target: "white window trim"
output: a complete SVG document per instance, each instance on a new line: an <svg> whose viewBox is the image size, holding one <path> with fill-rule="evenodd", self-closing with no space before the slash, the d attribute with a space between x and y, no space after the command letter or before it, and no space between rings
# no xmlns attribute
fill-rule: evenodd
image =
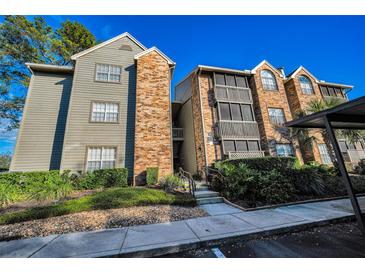
<svg viewBox="0 0 365 274"><path fill-rule="evenodd" d="M313 95L314 93L314 89L311 80L307 77L303 75L300 75L299 77L299 81L301 89L303 94L309 95ZM309 82L302 82L301 79L304 79L308 81Z"/></svg>
<svg viewBox="0 0 365 274"><path fill-rule="evenodd" d="M293 148L291 144L276 144L275 147L277 156L282 157L293 157L295 155L294 152ZM288 153L288 150L285 149L285 154L283 155L279 155L278 151L277 146L290 147L291 151L291 154Z"/></svg>
<svg viewBox="0 0 365 274"><path fill-rule="evenodd" d="M93 123L119 123L119 116L120 106L118 102L106 102L92 101L91 104L91 114L90 121ZM94 104L103 104L105 105L104 110L104 119L103 121L99 121L93 120L94 106ZM113 104L117 105L117 112L112 112L107 111L107 105L109 104ZM114 114L116 113L117 115L116 121L107 121L107 115L108 113L112 113Z"/></svg>
<svg viewBox="0 0 365 274"><path fill-rule="evenodd" d="M279 125L283 125L286 121L284 109L282 108L268 107L269 120L271 124ZM270 115L270 109L275 110L275 114L279 113L278 112L277 110L280 110L282 114L283 115ZM282 122L279 121L279 117L281 118L282 116Z"/></svg>
<svg viewBox="0 0 365 274"><path fill-rule="evenodd" d="M95 79L93 79L97 82L115 83L121 83L122 75L122 66L116 65L107 64L97 63L95 67ZM100 72L98 72L98 65L104 66L108 66L107 79L108 80L103 80L97 79L98 75L98 73L102 73ZM111 67L117 67L120 69L120 73L119 74L111 73ZM119 81L112 81L110 76L112 75L119 75Z"/></svg>
<svg viewBox="0 0 365 274"><path fill-rule="evenodd" d="M89 171L89 162L100 162L100 169L103 169L103 161L105 162L109 162L114 161L114 168L116 167L117 151L117 147L115 146L88 146L86 150L86 163L85 170L88 171ZM89 160L89 150L91 149L101 149L100 156L100 160ZM114 149L114 160L103 160L103 153L105 149Z"/></svg>
<svg viewBox="0 0 365 274"><path fill-rule="evenodd" d="M263 89L267 91L277 91L279 90L277 81L275 75L269 70L262 70L260 73L261 81ZM263 76L264 71L265 72L268 72L271 76L272 77Z"/></svg>
<svg viewBox="0 0 365 274"><path fill-rule="evenodd" d="M332 164L332 163L329 153L325 144L318 144L318 148L323 165L324 164ZM324 152L322 151L321 151L321 147L325 148L325 154L321 152Z"/></svg>

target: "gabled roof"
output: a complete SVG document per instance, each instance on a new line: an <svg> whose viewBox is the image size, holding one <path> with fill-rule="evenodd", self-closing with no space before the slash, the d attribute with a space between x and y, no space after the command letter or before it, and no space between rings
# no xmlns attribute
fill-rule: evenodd
<svg viewBox="0 0 365 274"><path fill-rule="evenodd" d="M332 86L341 87L347 89L352 89L353 87L352 85L348 85L344 84L327 82L322 80L319 80L305 68L302 66L299 67L288 75L287 76L287 81L296 77L297 74L302 70L303 70L315 80L317 84L322 85Z"/></svg>
<svg viewBox="0 0 365 274"><path fill-rule="evenodd" d="M318 83L319 81L313 74L308 71L305 67L301 66L299 67L291 73L288 76L287 74L287 79L291 79L295 78L298 73L302 70L303 70L314 79Z"/></svg>
<svg viewBox="0 0 365 274"><path fill-rule="evenodd" d="M135 55L134 58L136 60L141 57L153 51L157 52L157 53L165 59L168 63L170 65L174 66L175 64L175 62L174 62L162 52L156 47L152 47L142 52Z"/></svg>
<svg viewBox="0 0 365 274"><path fill-rule="evenodd" d="M283 76L282 73L276 68L272 65L266 60L263 60L263 61L259 63L256 67L251 70L252 73L255 74L258 68L264 65L264 64L268 65L271 69L277 72L280 76L280 77L284 78L284 74Z"/></svg>
<svg viewBox="0 0 365 274"><path fill-rule="evenodd" d="M80 57L93 51L102 47L118 40L124 37L128 37L130 39L140 47L141 49L146 50L147 48L131 35L127 32L125 32L123 33L95 46L78 53L72 56L71 57L72 60L74 60Z"/></svg>

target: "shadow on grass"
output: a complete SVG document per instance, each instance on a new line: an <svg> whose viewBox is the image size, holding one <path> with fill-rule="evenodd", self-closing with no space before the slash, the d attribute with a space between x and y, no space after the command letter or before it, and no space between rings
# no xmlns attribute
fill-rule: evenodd
<svg viewBox="0 0 365 274"><path fill-rule="evenodd" d="M0 216L0 225L9 224L33 220L59 216L85 211L97 210L146 205L156 205L158 204L191 206L195 205L195 201L190 195L173 195L160 190L144 188L111 188L94 194L71 200L60 202L59 204L48 206L32 208L24 211L7 213Z"/></svg>

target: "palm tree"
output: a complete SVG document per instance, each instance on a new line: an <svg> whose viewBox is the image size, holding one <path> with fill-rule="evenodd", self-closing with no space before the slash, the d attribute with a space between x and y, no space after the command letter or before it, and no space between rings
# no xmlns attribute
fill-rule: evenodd
<svg viewBox="0 0 365 274"><path fill-rule="evenodd" d="M316 99L311 101L308 106L306 110L307 113L312 113L321 111L330 108L332 108L342 103L339 99L334 97L329 99L324 100L320 100ZM344 138L351 143L357 142L363 139L365 135L363 131L357 130L340 129L335 131L336 138L340 137ZM335 163L336 159L332 146L327 133L326 129L320 129L321 134L332 162Z"/></svg>
<svg viewBox="0 0 365 274"><path fill-rule="evenodd" d="M303 159L305 162L312 161L314 157L306 155L306 152L311 151L313 151L313 142L316 141L316 137L312 135L312 137L309 133L309 130L306 128L289 128L289 139L292 140L297 140L299 143L299 148L301 152ZM307 113L302 110L297 112L294 118L296 119L299 118L304 117Z"/></svg>

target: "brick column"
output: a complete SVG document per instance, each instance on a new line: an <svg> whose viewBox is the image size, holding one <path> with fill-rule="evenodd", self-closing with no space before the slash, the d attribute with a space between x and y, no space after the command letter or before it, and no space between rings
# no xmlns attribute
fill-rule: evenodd
<svg viewBox="0 0 365 274"><path fill-rule="evenodd" d="M145 183L146 167L159 167L159 173L160 177L173 173L172 150L172 132L170 92L170 69L166 60L154 50L138 58L137 63L136 96L135 144L134 167L134 185L142 185Z"/></svg>

